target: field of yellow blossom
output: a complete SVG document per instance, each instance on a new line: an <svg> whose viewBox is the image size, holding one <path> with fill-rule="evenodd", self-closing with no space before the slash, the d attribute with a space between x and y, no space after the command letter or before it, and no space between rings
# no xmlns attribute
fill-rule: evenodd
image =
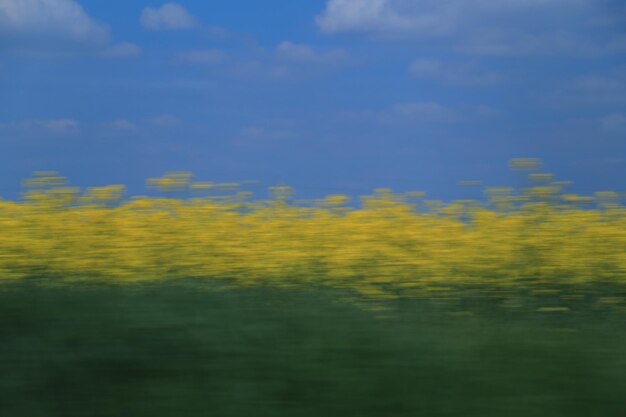
<svg viewBox="0 0 626 417"><path fill-rule="evenodd" d="M55 277L61 280L108 280L120 283L177 278L223 280L245 286L262 284L276 286L319 285L353 290L364 295L383 297L441 292L459 286L487 285L502 290L626 283L626 209L620 205L620 194L601 191L590 197L566 193L567 183L555 181L552 175L539 172L540 162L533 159L511 160L511 169L526 170L529 186L516 190L509 188L486 188L484 201L456 201L449 203L429 200L420 192L397 194L385 188L361 198L361 204L349 205L349 197L336 195L305 205L293 200L290 187L272 187L272 200L256 201L237 184L217 184L193 181L190 173L173 172L147 182L160 196L124 198L124 187L117 185L81 190L67 186L65 179L52 172L40 172L24 182L25 192L22 201L0 201L0 276L4 281L36 277Z"/></svg>

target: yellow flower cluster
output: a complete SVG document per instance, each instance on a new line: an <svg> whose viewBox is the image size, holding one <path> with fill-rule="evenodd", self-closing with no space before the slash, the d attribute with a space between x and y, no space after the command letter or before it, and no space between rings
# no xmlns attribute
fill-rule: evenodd
<svg viewBox="0 0 626 417"><path fill-rule="evenodd" d="M332 196L307 207L292 202L292 190L287 187L272 187L272 201L250 201L247 192L231 195L178 198L139 197L123 201L124 187L117 185L90 189L85 192L66 186L62 177L46 171L24 182L28 190L23 201L0 201L0 280L42 276L66 279L108 279L122 282L187 277L233 280L242 285L270 284L276 286L289 286L303 283L348 288L372 295L431 290L462 284L485 284L505 287L542 284L587 284L601 282L626 283L626 213L616 193L598 193L592 198L563 193L564 183L555 183L550 175L531 173L531 187L520 191L504 188L486 189L487 201L459 201L447 204L426 200L423 193L396 194L383 188L362 199L360 208L351 207L347 196ZM193 183L190 174L170 173L161 179L150 179L148 184L164 192L234 190L235 184ZM518 160L512 167L537 168L533 160Z"/></svg>

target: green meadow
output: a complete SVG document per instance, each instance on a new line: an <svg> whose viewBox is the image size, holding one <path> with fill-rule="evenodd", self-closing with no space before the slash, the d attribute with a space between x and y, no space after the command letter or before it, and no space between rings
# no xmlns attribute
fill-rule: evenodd
<svg viewBox="0 0 626 417"><path fill-rule="evenodd" d="M626 411L626 350L625 315L611 306L611 301L626 294L623 287L586 288L584 297L572 297L565 308L562 299L549 291L501 296L486 290L466 290L437 297L376 300L333 288L281 289L260 286L246 289L185 280L119 286L101 283L62 285L49 280L23 280L0 288L0 415L16 417L98 416L454 416L565 416L623 416Z"/></svg>

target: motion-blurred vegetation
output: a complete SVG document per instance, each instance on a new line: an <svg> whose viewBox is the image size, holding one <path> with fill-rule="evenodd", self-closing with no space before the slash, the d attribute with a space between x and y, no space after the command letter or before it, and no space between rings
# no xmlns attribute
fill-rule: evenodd
<svg viewBox="0 0 626 417"><path fill-rule="evenodd" d="M560 298L555 294L519 298L524 307L513 309L494 308L493 297L466 297L467 305L435 299L384 300L385 310L365 309L340 300L351 293L336 289L216 288L204 281L195 280L163 281L122 286L86 283L57 287L23 281L0 286L0 415L13 417L198 416L368 416L585 417L589 416L622 417L626 408L623 395L626 389L626 340L623 315L597 307L596 299L605 296L600 288L586 301L577 301L570 312L537 312L538 298L548 305Z"/></svg>
<svg viewBox="0 0 626 417"><path fill-rule="evenodd" d="M147 181L161 196L124 199L124 186L116 185L80 190L66 185L65 179L52 172L41 172L23 183L26 188L23 201L0 201L0 277L5 280L33 277L57 277L64 280L102 279L126 282L192 277L230 280L244 286L262 284L277 286L317 284L350 289L375 297L417 294L462 285L486 285L505 288L577 285L600 283L626 283L626 211L615 192L600 192L591 197L565 193L566 182L555 181L552 175L539 172L540 162L534 159L518 159L510 162L511 169L526 170L530 186L517 190L503 187L485 188L485 201L464 200L447 203L428 200L419 192L397 194L382 188L363 198L359 207L348 205L349 198L338 194L305 206L294 201L291 187L271 187L272 200L254 201L235 184L193 183L191 173L172 173Z"/></svg>
<svg viewBox="0 0 626 417"><path fill-rule="evenodd" d="M423 192L399 194L381 188L352 206L347 196L335 195L306 205L295 200L291 187L271 187L269 200L253 200L240 184L195 182L191 174L175 172L147 181L156 197L125 198L125 187L117 185L80 190L54 172L40 172L24 182L26 190L22 201L0 201L0 372L0 415L21 416L303 416L336 415L383 416L624 416L626 338L623 332L626 308L626 213L617 193L601 192L589 197L566 193L567 184L540 170L540 161L520 158L509 165L528 179L527 188L485 188L485 200L444 202L428 200ZM478 181L464 181L461 186L477 187Z"/></svg>

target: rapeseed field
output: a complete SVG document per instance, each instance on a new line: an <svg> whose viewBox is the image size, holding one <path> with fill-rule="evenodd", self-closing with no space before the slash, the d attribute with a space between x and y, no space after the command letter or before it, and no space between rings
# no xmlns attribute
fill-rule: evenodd
<svg viewBox="0 0 626 417"><path fill-rule="evenodd" d="M540 161L521 158L510 162L511 168L524 171L529 185L517 190L510 188L485 188L485 200L444 202L429 200L420 192L399 194L382 188L357 202L339 194L305 205L295 201L290 187L272 187L270 200L254 200L236 184L217 184L195 181L190 173L173 172L146 182L157 196L126 198L124 186L116 185L82 190L68 186L66 180L53 172L40 172L24 182L25 193L20 201L0 201L0 277L4 280L18 280L33 277L53 277L63 280L105 280L120 283L181 278L224 280L243 286L268 285L279 287L317 285L348 289L373 297L435 293L456 286L486 285L502 289L541 288L559 286L626 283L626 209L620 205L620 194L603 191L590 196L569 195L566 183L555 181L552 175L539 172Z"/></svg>

